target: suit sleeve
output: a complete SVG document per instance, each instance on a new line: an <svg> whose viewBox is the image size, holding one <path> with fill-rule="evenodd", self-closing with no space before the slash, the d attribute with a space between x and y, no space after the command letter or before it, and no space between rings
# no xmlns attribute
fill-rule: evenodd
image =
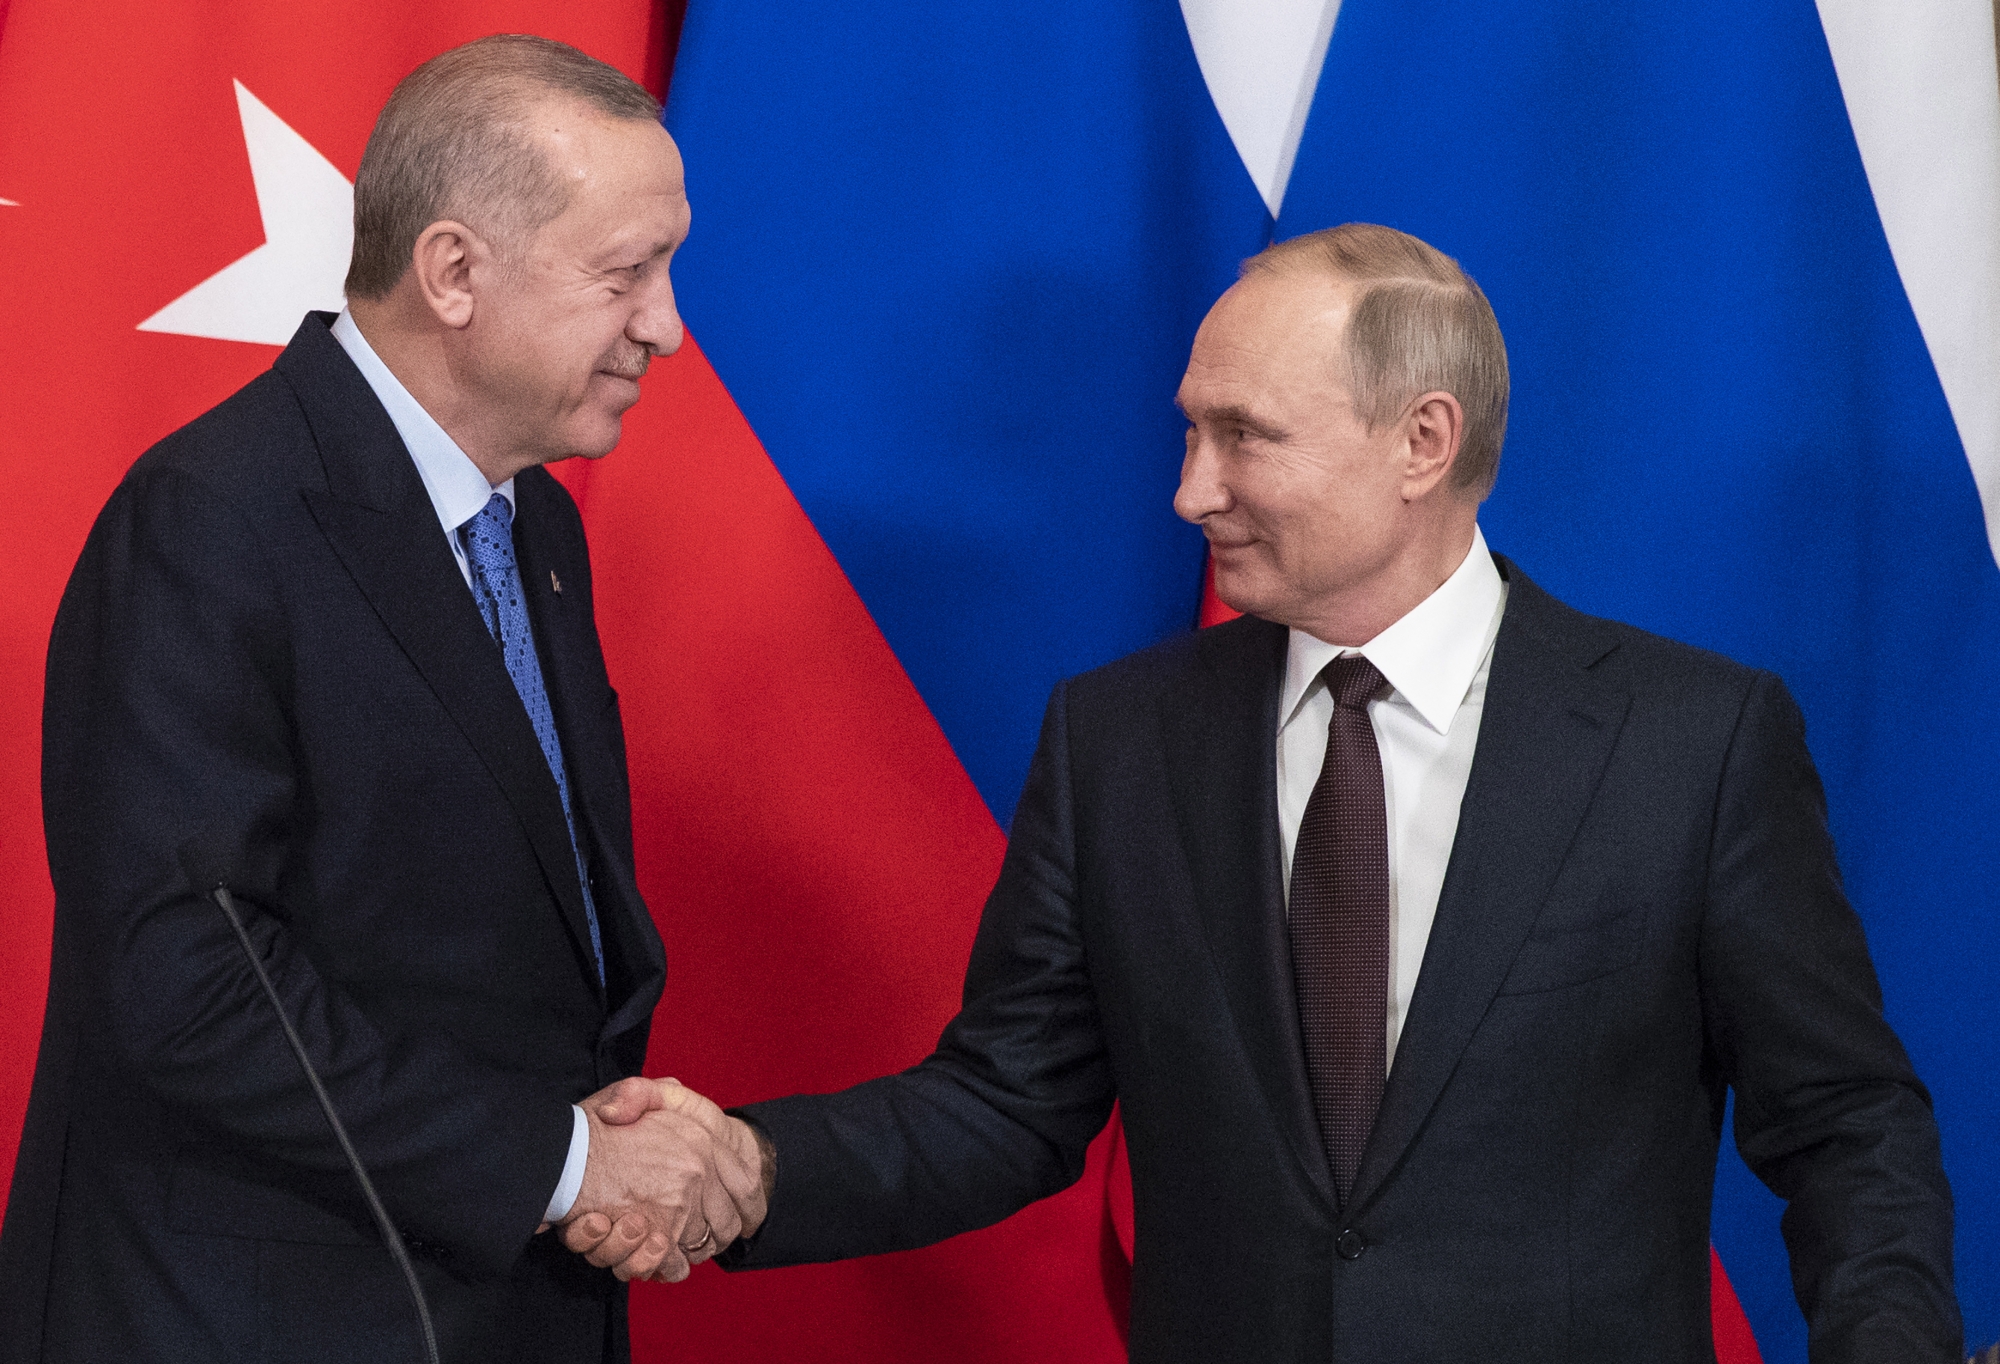
<svg viewBox="0 0 2000 1364"><path fill-rule="evenodd" d="M1107 1121L1114 1095L1084 955L1064 687L1051 700L997 884L986 903L965 982L962 1005L932 1055L911 1070L830 1095L789 1097L742 1110L771 1138L777 1154L777 1181L764 1227L722 1260L731 1268L818 1262L917 1247L999 1221L1025 1205L1069 1186L1081 1175L1087 1145Z"/></svg>
<svg viewBox="0 0 2000 1364"><path fill-rule="evenodd" d="M1760 674L1739 717L1718 799L1701 952L1702 989L1711 1042L1736 1093L1735 1136L1744 1161L1787 1205L1782 1224L1815 1364L1961 1360L1961 1329L1952 1283L1952 1210L1929 1098L1887 1022L1859 920L1844 895L1826 822L1823 791L1806 748L1802 716L1780 681Z"/></svg>
<svg viewBox="0 0 2000 1364"><path fill-rule="evenodd" d="M283 576L259 545L254 528L217 489L183 472L141 465L116 492L94 528L60 607L50 646L44 714L44 818L61 935L88 961L86 1009L119 1066L193 1129L270 1161L289 1183L352 1199L346 1166L231 928L179 860L188 839L204 840L242 906L251 937L387 1204L406 1235L449 1248L463 1268L498 1274L516 1259L542 1214L564 1163L572 1123L567 1096L472 1061L440 1037L379 1029L353 983L338 984L307 951L306 916L338 909L304 903L296 859L310 821L342 814L316 809L288 713L292 632L312 624L289 619L276 585Z"/></svg>

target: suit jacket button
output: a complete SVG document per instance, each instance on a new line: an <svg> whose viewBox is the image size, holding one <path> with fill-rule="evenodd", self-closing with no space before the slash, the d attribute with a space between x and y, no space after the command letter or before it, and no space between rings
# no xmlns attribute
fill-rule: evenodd
<svg viewBox="0 0 2000 1364"><path fill-rule="evenodd" d="M1335 1249L1341 1258L1351 1261L1360 1258L1368 1245L1360 1233L1350 1228L1340 1233L1335 1242Z"/></svg>

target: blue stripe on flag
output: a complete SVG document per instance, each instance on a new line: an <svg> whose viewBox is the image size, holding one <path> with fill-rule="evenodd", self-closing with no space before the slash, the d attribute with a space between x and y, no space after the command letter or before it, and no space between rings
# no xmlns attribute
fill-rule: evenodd
<svg viewBox="0 0 2000 1364"><path fill-rule="evenodd" d="M1171 404L1196 324L1242 258L1263 245L1269 220L1208 98L1174 4L840 5L765 0L691 6L667 117L686 154L695 227L675 269L689 326L867 605L997 817L1010 819L1049 689L1058 678L1149 644L1193 620L1203 542L1172 514L1183 427Z"/></svg>

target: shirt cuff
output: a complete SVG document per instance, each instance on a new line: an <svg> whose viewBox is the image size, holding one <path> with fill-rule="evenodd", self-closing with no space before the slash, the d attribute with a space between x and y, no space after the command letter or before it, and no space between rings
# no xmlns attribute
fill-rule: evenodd
<svg viewBox="0 0 2000 1364"><path fill-rule="evenodd" d="M573 1127L567 1158L559 1182L549 1203L544 1220L554 1224L568 1214L580 1191L588 1156L589 1130L587 1118L580 1106L573 1105Z"/></svg>

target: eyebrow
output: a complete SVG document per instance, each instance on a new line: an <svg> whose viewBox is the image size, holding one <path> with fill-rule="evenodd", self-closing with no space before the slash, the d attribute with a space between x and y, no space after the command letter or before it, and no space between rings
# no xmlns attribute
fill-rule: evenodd
<svg viewBox="0 0 2000 1364"><path fill-rule="evenodd" d="M635 254L640 248L640 244L635 243L631 245L607 250L599 258L598 269L607 270L629 268ZM638 257L637 263L649 262L675 250L681 242L668 239Z"/></svg>
<svg viewBox="0 0 2000 1364"><path fill-rule="evenodd" d="M1215 424L1240 426L1269 438L1282 438L1286 433L1284 429L1259 416L1240 404L1227 404L1207 409L1202 413L1205 419ZM1193 420L1176 395L1174 402L1183 415Z"/></svg>

